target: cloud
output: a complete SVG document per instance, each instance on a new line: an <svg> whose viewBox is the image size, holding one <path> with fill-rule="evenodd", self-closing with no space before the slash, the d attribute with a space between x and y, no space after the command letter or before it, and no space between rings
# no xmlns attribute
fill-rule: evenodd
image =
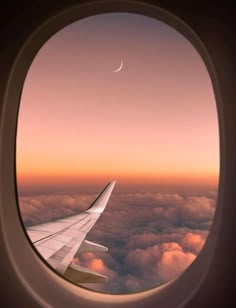
<svg viewBox="0 0 236 308"><path fill-rule="evenodd" d="M94 199L96 195L91 195L87 194L85 195L81 195L73 194L75 195L63 194L59 194L57 195L46 195L26 196L22 196L19 198L19 202L21 214L25 225L27 226L40 223L45 222L65 216L73 215L82 211L86 210L91 203Z"/></svg>
<svg viewBox="0 0 236 308"><path fill-rule="evenodd" d="M175 242L167 242L159 245L155 245L147 248L148 249L137 249L130 252L126 260L128 268L134 273L140 273L142 278L151 274L152 279L155 278L158 284L165 282L173 278L179 274L195 259L196 255L190 252L185 252L179 244Z"/></svg>
<svg viewBox="0 0 236 308"><path fill-rule="evenodd" d="M75 261L78 264L85 267L97 272L106 276L109 276L110 279L114 279L117 275L117 273L106 266L102 258L98 258L95 254L90 252L86 252L86 253L81 254L81 256L76 258Z"/></svg>
<svg viewBox="0 0 236 308"><path fill-rule="evenodd" d="M189 251L197 255L200 251L202 248L204 244L205 240L201 234L195 234L191 232L188 232L183 238L181 242L182 246L185 251Z"/></svg>
<svg viewBox="0 0 236 308"><path fill-rule="evenodd" d="M113 192L106 210L89 233L87 239L106 246L109 250L108 252L88 253L77 253L74 259L80 265L89 268L109 277L109 284L83 284L88 288L99 291L111 293L126 293L142 291L168 281L181 273L195 258L204 244L214 214L216 193L212 189L210 192L184 193L157 193L149 192L141 193ZM81 194L77 193L71 194L64 194L24 196L20 196L19 201L21 212L25 225L31 225L74 214L86 209L97 196L93 194Z"/></svg>
<svg viewBox="0 0 236 308"><path fill-rule="evenodd" d="M174 278L180 274L196 257L196 255L190 252L184 252L182 247L179 244L175 243L164 243L166 244L162 244L162 250L163 252L161 258L157 264L157 276L158 274L160 280L164 282Z"/></svg>

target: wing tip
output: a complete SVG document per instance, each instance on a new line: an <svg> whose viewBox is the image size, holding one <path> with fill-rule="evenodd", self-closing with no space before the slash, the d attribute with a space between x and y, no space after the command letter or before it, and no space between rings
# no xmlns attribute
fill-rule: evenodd
<svg viewBox="0 0 236 308"><path fill-rule="evenodd" d="M95 212L102 213L104 210L112 192L116 183L116 181L110 181L105 187L99 195L91 205L88 209L87 212Z"/></svg>

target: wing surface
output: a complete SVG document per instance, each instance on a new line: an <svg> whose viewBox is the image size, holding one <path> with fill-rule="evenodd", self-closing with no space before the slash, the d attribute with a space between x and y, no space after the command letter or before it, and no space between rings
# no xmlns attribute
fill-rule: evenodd
<svg viewBox="0 0 236 308"><path fill-rule="evenodd" d="M88 209L81 213L50 222L37 225L27 228L27 232L31 240L36 248L46 261L58 272L63 275L75 276L75 272L80 272L87 275L80 275L80 277L88 277L88 282L94 282L91 277L96 276L95 282L104 281L105 276L100 275L71 263L74 256L78 250L83 251L107 251L107 248L101 245L85 240L86 235L94 225L104 210L115 185L115 181L111 181L104 189ZM80 280L77 274L77 282ZM83 283L85 279L83 278Z"/></svg>

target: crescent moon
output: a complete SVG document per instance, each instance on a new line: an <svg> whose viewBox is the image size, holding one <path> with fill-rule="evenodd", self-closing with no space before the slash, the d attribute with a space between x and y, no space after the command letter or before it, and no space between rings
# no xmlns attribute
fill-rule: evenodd
<svg viewBox="0 0 236 308"><path fill-rule="evenodd" d="M121 64L119 68L116 70L112 72L118 72L122 69L123 65L123 60L121 60Z"/></svg>

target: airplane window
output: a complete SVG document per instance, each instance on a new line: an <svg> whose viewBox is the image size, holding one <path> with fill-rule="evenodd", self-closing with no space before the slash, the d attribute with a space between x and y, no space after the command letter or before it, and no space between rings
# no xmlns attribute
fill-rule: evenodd
<svg viewBox="0 0 236 308"><path fill-rule="evenodd" d="M19 111L16 147L16 171L18 198L21 215L27 232L36 250L54 270L74 283L92 290L114 294L123 294L143 291L162 284L180 275L194 260L201 250L208 235L214 214L218 188L219 166L219 141L216 105L211 80L203 61L193 45L180 33L163 22L142 15L127 13L107 13L87 17L67 26L51 37L39 51L28 72L23 88Z"/></svg>

